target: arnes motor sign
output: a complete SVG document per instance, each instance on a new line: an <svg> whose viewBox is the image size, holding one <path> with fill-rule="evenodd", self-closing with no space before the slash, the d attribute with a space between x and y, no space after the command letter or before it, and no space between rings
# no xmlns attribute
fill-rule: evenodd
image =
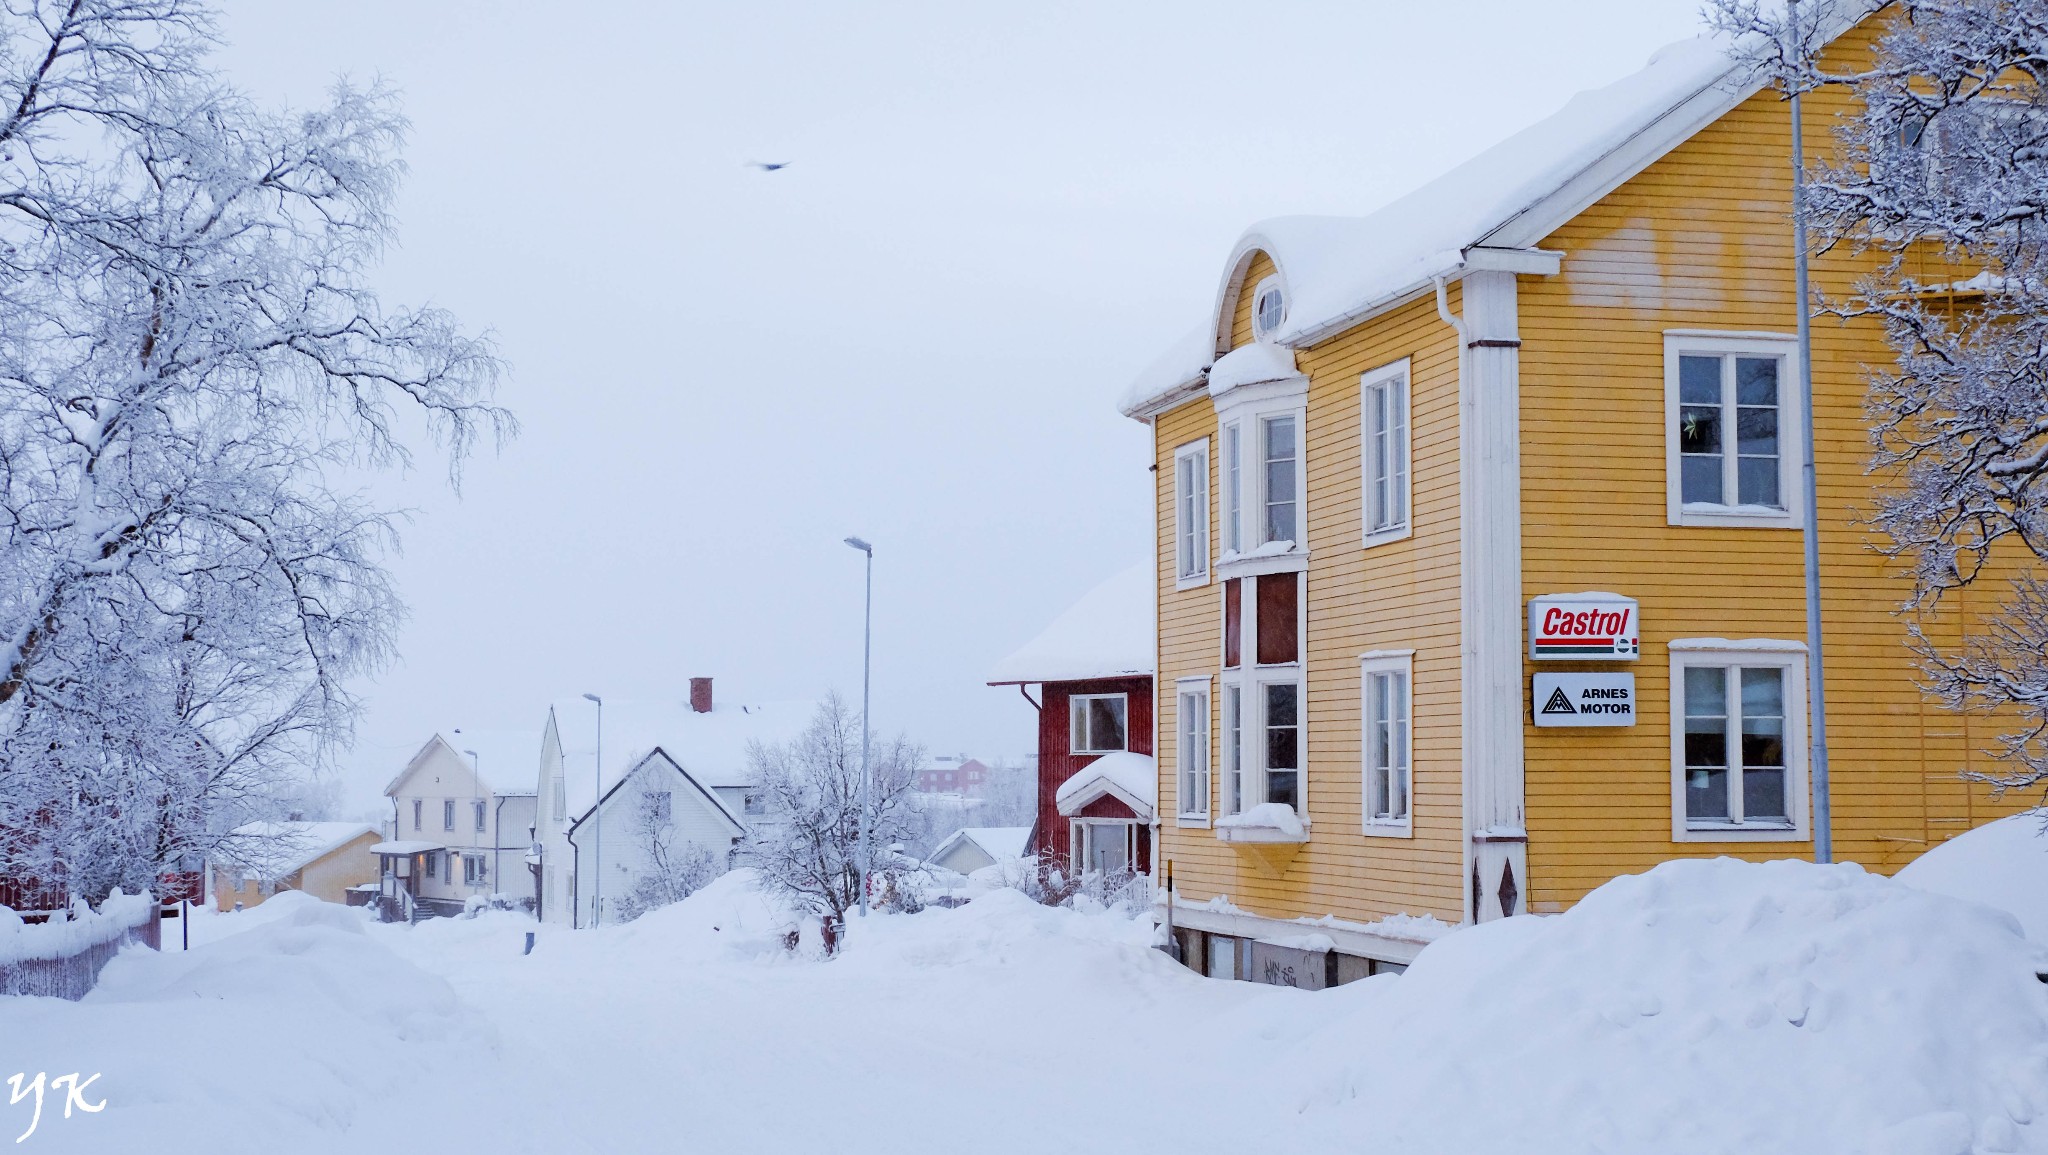
<svg viewBox="0 0 2048 1155"><path fill-rule="evenodd" d="M1529 658L1540 661L1631 661L1639 659L1639 624L1637 601L1611 593L1588 592L1538 596L1528 603Z"/></svg>

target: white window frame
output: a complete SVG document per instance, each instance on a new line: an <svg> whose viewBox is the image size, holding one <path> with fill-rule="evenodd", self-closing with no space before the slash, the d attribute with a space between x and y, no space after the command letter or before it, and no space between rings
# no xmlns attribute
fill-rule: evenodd
<svg viewBox="0 0 2048 1155"><path fill-rule="evenodd" d="M1175 536L1174 541L1176 590L1184 590L1207 585L1210 579L1210 528L1211 516L1208 439L1204 438L1181 446L1175 450L1173 487L1175 507ZM1190 493L1184 482L1194 482L1195 491Z"/></svg>
<svg viewBox="0 0 2048 1155"><path fill-rule="evenodd" d="M1670 727L1673 842L1683 843L1718 842L1798 842L1810 838L1808 808L1806 646L1801 642L1776 639L1747 639L1695 638L1670 641ZM1784 671L1786 775L1786 800L1791 826L1743 826L1732 823L1689 822L1686 813L1684 671L1690 667L1775 667ZM1731 764L1737 753L1731 749Z"/></svg>
<svg viewBox="0 0 2048 1155"><path fill-rule="evenodd" d="M1285 324L1288 303L1285 288L1279 276L1275 274L1262 278L1253 289L1251 297L1251 328L1254 340L1264 340ZM1278 319L1271 325L1264 325L1260 307L1262 300L1270 289L1280 293L1280 307Z"/></svg>
<svg viewBox="0 0 2048 1155"><path fill-rule="evenodd" d="M1305 567L1309 554L1309 495L1307 485L1307 377L1299 376L1282 381L1237 387L1217 402L1219 429L1235 428L1238 459L1237 509L1233 527L1226 527L1221 536L1230 545L1217 560L1216 568L1224 577ZM1270 553L1264 533L1267 491L1264 453L1266 421L1292 417L1296 436L1294 467L1295 519L1293 549Z"/></svg>
<svg viewBox="0 0 2048 1155"><path fill-rule="evenodd" d="M452 832L456 830L456 818L455 801L451 799L444 799L443 828L444 832Z"/></svg>
<svg viewBox="0 0 2048 1155"><path fill-rule="evenodd" d="M1084 873L1090 869L1091 851L1100 831L1113 827L1121 828L1125 844L1125 870L1137 872L1136 834L1139 823L1127 819L1077 818L1070 820L1070 843L1071 865L1076 873Z"/></svg>
<svg viewBox="0 0 2048 1155"><path fill-rule="evenodd" d="M1364 834L1369 836L1392 837L1412 837L1414 804L1414 687L1412 650L1371 651L1360 656L1361 697L1360 702L1361 815ZM1373 778L1379 768L1372 765L1373 682L1376 677L1389 675L1399 677L1404 690L1403 716L1397 720L1400 730L1399 745L1400 771L1404 782L1402 811L1395 817L1378 817L1372 814Z"/></svg>
<svg viewBox="0 0 2048 1155"><path fill-rule="evenodd" d="M1798 529L1803 526L1804 512L1801 429L1805 388L1799 377L1796 337L1779 333L1670 330L1665 332L1665 399L1664 428L1667 474L1667 520L1670 525ZM1683 501L1681 452L1677 429L1680 410L1680 365L1684 355L1773 357L1780 361L1778 414L1779 490L1783 508L1687 502ZM1732 464L1736 454L1737 433L1725 412L1731 401L1724 391L1724 450Z"/></svg>
<svg viewBox="0 0 2048 1155"><path fill-rule="evenodd" d="M1223 488L1223 500L1219 518L1223 531L1225 552L1233 555L1242 552L1244 495L1243 460L1243 422L1231 422L1222 426L1219 435L1222 456L1218 466Z"/></svg>
<svg viewBox="0 0 2048 1155"><path fill-rule="evenodd" d="M1257 723L1245 737L1245 743L1254 754L1248 765L1256 771L1252 776L1254 805L1266 802L1268 794L1268 744L1266 740L1267 722L1267 687L1277 685L1292 685L1296 692L1296 767L1290 768L1296 776L1296 814L1306 821L1308 814L1307 773L1308 769L1307 726L1308 701L1305 681L1298 663L1290 666L1253 667L1253 673L1246 683L1251 690L1252 714Z"/></svg>
<svg viewBox="0 0 2048 1155"><path fill-rule="evenodd" d="M473 798L472 803L475 833L484 833L488 831L487 820L487 804L482 800Z"/></svg>
<svg viewBox="0 0 2048 1155"><path fill-rule="evenodd" d="M1250 783L1243 752L1245 684L1242 676L1222 680L1219 690L1218 709L1219 732L1215 748L1222 756L1218 761L1223 776L1219 792L1219 803L1225 815L1241 813Z"/></svg>
<svg viewBox="0 0 2048 1155"><path fill-rule="evenodd" d="M1213 754L1211 700L1212 679L1209 675L1176 679L1176 803L1178 824L1183 826L1206 827L1210 824L1211 796L1213 781ZM1191 750L1199 756L1190 757Z"/></svg>
<svg viewBox="0 0 2048 1155"><path fill-rule="evenodd" d="M1108 694L1075 694L1068 697L1068 718L1069 754L1082 755L1096 755L1127 751L1130 746L1130 721L1128 695L1124 693ZM1113 699L1123 704L1124 729L1123 746L1115 748L1096 748L1084 749L1076 747L1075 713L1085 702Z"/></svg>
<svg viewBox="0 0 2048 1155"><path fill-rule="evenodd" d="M1413 493L1412 377L1409 358L1363 373L1360 392L1360 459L1362 543L1366 548L1408 538L1412 535ZM1373 425L1374 397L1394 390L1398 382L1398 399L1391 414L1394 422L1386 448L1397 461L1388 469L1392 503L1399 511L1398 517L1381 518L1375 504L1376 478L1383 460L1377 448Z"/></svg>

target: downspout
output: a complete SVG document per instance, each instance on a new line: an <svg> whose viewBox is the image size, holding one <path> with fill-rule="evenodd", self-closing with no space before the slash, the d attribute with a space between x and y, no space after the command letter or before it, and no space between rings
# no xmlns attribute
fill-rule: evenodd
<svg viewBox="0 0 2048 1155"><path fill-rule="evenodd" d="M572 849L571 862L571 894L570 909L572 917L572 929L580 929L580 850L574 841L574 830L576 824L572 823L564 832L565 839Z"/></svg>
<svg viewBox="0 0 2048 1155"><path fill-rule="evenodd" d="M1479 918L1479 897L1473 893L1472 879L1476 868L1472 838L1473 785L1468 771L1461 767L1461 864L1458 886L1467 921L1475 925ZM1468 328L1462 318L1452 313L1448 305L1447 276L1440 274L1433 278L1436 307L1441 320L1453 329L1457 340L1457 373L1458 389L1462 395L1469 379L1468 351L1470 344ZM1460 663L1469 660L1461 637ZM1468 628L1461 611L1461 634ZM1470 527L1461 524L1461 532L1470 532ZM1469 736L1461 735L1461 741L1469 741ZM1464 424L1462 410L1459 425ZM1413 786L1411 779L1411 807Z"/></svg>

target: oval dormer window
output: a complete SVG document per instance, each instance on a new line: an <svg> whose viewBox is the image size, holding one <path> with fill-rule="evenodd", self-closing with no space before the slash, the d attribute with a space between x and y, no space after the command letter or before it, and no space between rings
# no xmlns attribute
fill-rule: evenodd
<svg viewBox="0 0 2048 1155"><path fill-rule="evenodd" d="M1264 338L1279 328L1285 317L1285 298L1278 277L1268 277L1261 281L1254 291L1253 326L1255 338Z"/></svg>

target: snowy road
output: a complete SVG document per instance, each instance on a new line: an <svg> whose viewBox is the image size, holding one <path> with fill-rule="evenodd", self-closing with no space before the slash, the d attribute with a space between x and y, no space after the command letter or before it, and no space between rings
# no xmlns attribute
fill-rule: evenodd
<svg viewBox="0 0 2048 1155"><path fill-rule="evenodd" d="M1147 948L1148 929L1124 917L1049 909L1000 891L958 910L871 918L835 962L788 956L776 944L783 920L734 878L636 923L593 933L541 928L533 955L519 953L530 920L505 914L403 927L366 926L357 913L300 899L196 921L194 951L123 955L88 1000L0 999L0 1072L96 1073L105 1111L65 1118L54 1096L21 1151L211 1153L423 1150L467 1152L1204 1152L1279 1150L1658 1152L2048 1151L2048 996L2033 948L2005 915L1841 867L1723 862L1678 863L1608 885L1563 917L1518 919L1448 936L1407 972L1314 994L1196 978ZM0 1143L29 1127L27 1101L0 1113Z"/></svg>

